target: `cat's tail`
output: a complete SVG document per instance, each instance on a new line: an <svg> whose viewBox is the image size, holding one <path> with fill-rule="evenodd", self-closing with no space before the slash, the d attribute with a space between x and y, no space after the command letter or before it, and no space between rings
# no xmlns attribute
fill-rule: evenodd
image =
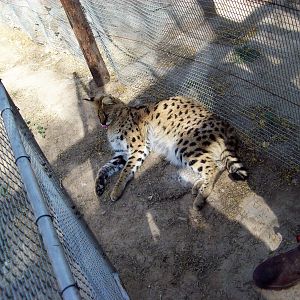
<svg viewBox="0 0 300 300"><path fill-rule="evenodd" d="M225 142L225 146L221 153L220 158L223 164L226 168L231 176L233 180L245 180L248 178L248 174L243 164L239 159L236 154L237 142L236 136L233 128L229 125L226 131L227 135Z"/></svg>

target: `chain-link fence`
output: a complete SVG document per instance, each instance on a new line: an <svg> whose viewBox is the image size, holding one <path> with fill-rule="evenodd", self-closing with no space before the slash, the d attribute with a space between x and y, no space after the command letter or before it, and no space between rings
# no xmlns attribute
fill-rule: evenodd
<svg viewBox="0 0 300 300"><path fill-rule="evenodd" d="M136 92L139 97L154 97L161 98L168 95L181 94L197 98L211 109L232 122L247 137L260 148L287 164L300 166L299 150L300 146L300 99L299 95L300 79L300 5L298 0L189 0L185 1L165 0L134 1L80 0L96 37L101 51L112 72L129 88ZM21 28L37 41L54 47L67 49L81 56L78 45L59 1L55 0L18 1L14 2L2 0L0 4L2 20Z"/></svg>
<svg viewBox="0 0 300 300"><path fill-rule="evenodd" d="M15 117L14 119L7 117L5 125L0 119L0 299L61 299L61 294L48 256L43 246L43 242L37 230L36 221L29 198L29 193L23 184L11 146L11 141L7 134L16 123L26 152L30 158L31 165L53 221L59 239L81 295L82 299L129 299L122 287L118 275L112 268L101 250L77 212L55 178L47 161L34 139L27 126L11 102ZM3 103L0 103L1 111L4 115ZM0 101L4 101L1 93Z"/></svg>

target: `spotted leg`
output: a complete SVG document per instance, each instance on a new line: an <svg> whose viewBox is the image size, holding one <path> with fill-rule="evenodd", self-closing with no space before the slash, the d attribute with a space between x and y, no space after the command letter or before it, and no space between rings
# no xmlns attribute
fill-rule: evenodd
<svg viewBox="0 0 300 300"><path fill-rule="evenodd" d="M147 156L149 155L149 149L146 145L141 145L135 149L129 157L121 173L117 182L114 187L110 197L112 201L115 201L120 198L125 188L127 183L132 179L135 173L142 164Z"/></svg>
<svg viewBox="0 0 300 300"><path fill-rule="evenodd" d="M193 204L193 208L196 210L201 210L205 204L206 202L207 197L209 196L213 189L215 183L220 173L219 169L213 161L209 162L211 163L207 163L203 172L203 181L200 188L198 184L197 187L199 187L198 192Z"/></svg>
<svg viewBox="0 0 300 300"><path fill-rule="evenodd" d="M202 209L206 202L207 197L209 196L219 175L220 175L220 171L212 157L208 153L204 153L198 157L192 157L187 159L189 165L193 170L195 172L201 175L200 179L196 181L193 187L192 192L193 195L196 196L193 204L194 210L198 210Z"/></svg>

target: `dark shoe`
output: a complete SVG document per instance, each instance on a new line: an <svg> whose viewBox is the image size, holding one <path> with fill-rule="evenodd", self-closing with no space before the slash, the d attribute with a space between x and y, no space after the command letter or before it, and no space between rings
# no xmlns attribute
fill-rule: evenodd
<svg viewBox="0 0 300 300"><path fill-rule="evenodd" d="M278 255L268 259L256 267L253 274L253 279L256 285L261 288L266 289L284 289L296 284L300 279L300 245L294 249L284 253Z"/></svg>

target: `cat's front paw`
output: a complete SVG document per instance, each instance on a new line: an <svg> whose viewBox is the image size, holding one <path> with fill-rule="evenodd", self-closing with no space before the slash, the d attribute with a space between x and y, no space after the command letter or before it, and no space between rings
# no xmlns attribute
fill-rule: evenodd
<svg viewBox="0 0 300 300"><path fill-rule="evenodd" d="M95 193L99 198L102 195L105 189L105 181L104 177L99 177L96 179L95 186Z"/></svg>
<svg viewBox="0 0 300 300"><path fill-rule="evenodd" d="M112 200L113 202L117 200L121 197L122 193L123 192L118 189L114 188L110 195L111 202Z"/></svg>

